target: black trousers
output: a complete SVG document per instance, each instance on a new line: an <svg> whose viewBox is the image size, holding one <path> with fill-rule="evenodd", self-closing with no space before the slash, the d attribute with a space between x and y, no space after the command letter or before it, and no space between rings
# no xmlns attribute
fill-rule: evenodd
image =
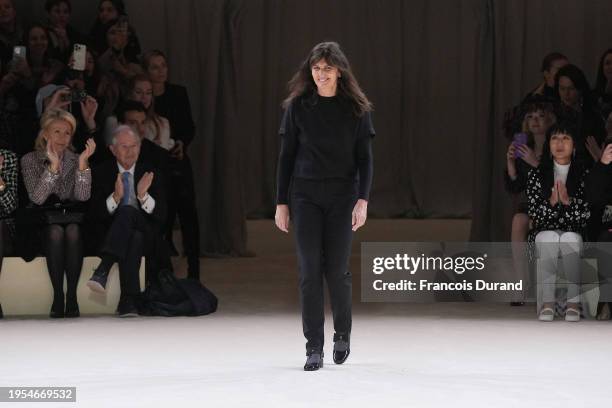
<svg viewBox="0 0 612 408"><path fill-rule="evenodd" d="M188 277L200 280L200 263L199 259L200 243L200 235L198 218L196 206L193 172L189 157L184 156L183 160L172 160L170 167L170 174L168 186L168 211L165 229L166 238L168 242L172 242L172 232L175 219L178 214L179 221L182 235L183 245L188 264Z"/></svg>
<svg viewBox="0 0 612 408"><path fill-rule="evenodd" d="M304 334L307 340L306 349L322 351L324 342L324 278L328 285L334 323L335 337L341 335L350 336L352 323L351 306L352 287L351 274L348 268L352 238L352 213L356 200L357 187L353 181L339 180L316 180L294 179L290 199L290 211L295 231L299 269L299 287L302 312L302 321Z"/></svg>
<svg viewBox="0 0 612 408"><path fill-rule="evenodd" d="M156 269L154 252L155 248L155 239L156 233L155 229L140 210L130 206L126 205L117 208L110 227L107 232L101 253L111 255L117 259L120 275L121 297L134 297L140 294L139 272L142 255L147 257L146 267L148 276L150 270Z"/></svg>
<svg viewBox="0 0 612 408"><path fill-rule="evenodd" d="M601 247L597 254L598 264L598 270L600 298L600 303L607 302L612 306L612 233L606 229L600 232L597 241L601 243Z"/></svg>

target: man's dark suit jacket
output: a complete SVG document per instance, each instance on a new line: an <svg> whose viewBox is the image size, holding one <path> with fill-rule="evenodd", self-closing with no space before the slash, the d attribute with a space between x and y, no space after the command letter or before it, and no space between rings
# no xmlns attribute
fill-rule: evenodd
<svg viewBox="0 0 612 408"><path fill-rule="evenodd" d="M113 215L109 213L106 204L107 197L114 192L116 178L119 171L115 158L100 164L92 169L92 190L87 220L90 227L88 235L88 252L95 253L102 243L112 220ZM134 189L137 189L138 183L145 172L152 171L154 175L152 184L148 191L149 195L155 199L155 207L152 214L147 214L144 210L140 210L145 218L149 221L152 231L161 233L166 220L167 204L165 192L165 182L164 175L157 168L145 161L140 157L136 164L134 172Z"/></svg>

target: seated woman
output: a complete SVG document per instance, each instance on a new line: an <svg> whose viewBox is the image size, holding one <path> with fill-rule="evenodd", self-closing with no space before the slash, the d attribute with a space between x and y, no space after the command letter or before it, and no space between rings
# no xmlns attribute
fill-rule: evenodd
<svg viewBox="0 0 612 408"><path fill-rule="evenodd" d="M552 126L548 131L540 165L529 172L527 185L528 215L533 221L533 227L528 236L528 242L535 242L540 260L538 274L541 278L538 282L542 287L542 306L539 312L539 320L551 322L554 318L556 280L560 256L567 280L567 307L565 315L565 321L580 321L580 301L578 280L580 257L587 221L590 215L588 202L584 198L584 185L587 172L581 162L575 158L575 144L577 132L571 123L561 123Z"/></svg>
<svg viewBox="0 0 612 408"><path fill-rule="evenodd" d="M30 200L34 204L40 206L57 203L68 204L72 202L85 202L90 198L91 182L91 173L88 162L89 157L94 153L96 146L92 138L87 141L84 150L79 156L71 151L71 143L76 127L76 120L69 112L59 109L46 110L41 119L41 129L36 140L35 151L26 154L21 160L21 169L25 186ZM83 260L82 239L79 224L60 220L55 224L53 218L42 216L44 251L54 293L54 299L49 317L79 317L79 312L76 291ZM67 279L67 291L65 300L63 288L64 271Z"/></svg>
<svg viewBox="0 0 612 408"><path fill-rule="evenodd" d="M17 207L18 200L17 191L17 156L11 151L4 149L0 149L0 268L2 264L2 259L5 254L10 252L14 227L13 223L12 214ZM3 317L2 309L0 304L0 318Z"/></svg>
<svg viewBox="0 0 612 408"><path fill-rule="evenodd" d="M523 118L521 131L527 136L527 143L523 144L516 139L509 145L506 157L507 163L505 175L506 189L513 194L515 213L512 219L511 242L526 242L530 222L527 212L527 201L525 193L529 171L538 168L546 138L546 133L550 127L556 120L553 110L553 106L542 97L532 97L523 106ZM525 280L527 276L527 258L521 249L513 251L514 268L517 276ZM517 300L511 305L519 305L523 302Z"/></svg>

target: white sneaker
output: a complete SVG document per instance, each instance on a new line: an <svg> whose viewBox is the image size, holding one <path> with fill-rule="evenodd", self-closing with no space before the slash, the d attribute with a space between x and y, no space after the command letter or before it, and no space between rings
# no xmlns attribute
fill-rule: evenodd
<svg viewBox="0 0 612 408"><path fill-rule="evenodd" d="M549 322L554 320L554 311L553 309L549 307L544 307L540 312L538 318L541 321L545 321Z"/></svg>

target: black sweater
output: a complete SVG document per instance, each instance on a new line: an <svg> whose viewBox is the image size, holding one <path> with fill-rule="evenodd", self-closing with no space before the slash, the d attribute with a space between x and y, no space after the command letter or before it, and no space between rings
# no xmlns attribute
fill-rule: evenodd
<svg viewBox="0 0 612 408"><path fill-rule="evenodd" d="M181 140L186 148L190 144L194 137L195 131L195 125L192 116L191 107L186 88L182 86L166 83L165 92L160 95L155 97L155 110L158 115L166 118L169 122L171 130L171 137L175 140Z"/></svg>
<svg viewBox="0 0 612 408"><path fill-rule="evenodd" d="M373 164L371 140L375 134L370 113L366 112L363 116L358 117L353 113L352 106L338 97L315 96L296 98L285 111L279 132L281 136L281 149L279 159L277 178L277 204L287 204L289 187L292 177L318 180L329 179L345 179L351 181L359 178L359 198L368 200L373 176Z"/></svg>

